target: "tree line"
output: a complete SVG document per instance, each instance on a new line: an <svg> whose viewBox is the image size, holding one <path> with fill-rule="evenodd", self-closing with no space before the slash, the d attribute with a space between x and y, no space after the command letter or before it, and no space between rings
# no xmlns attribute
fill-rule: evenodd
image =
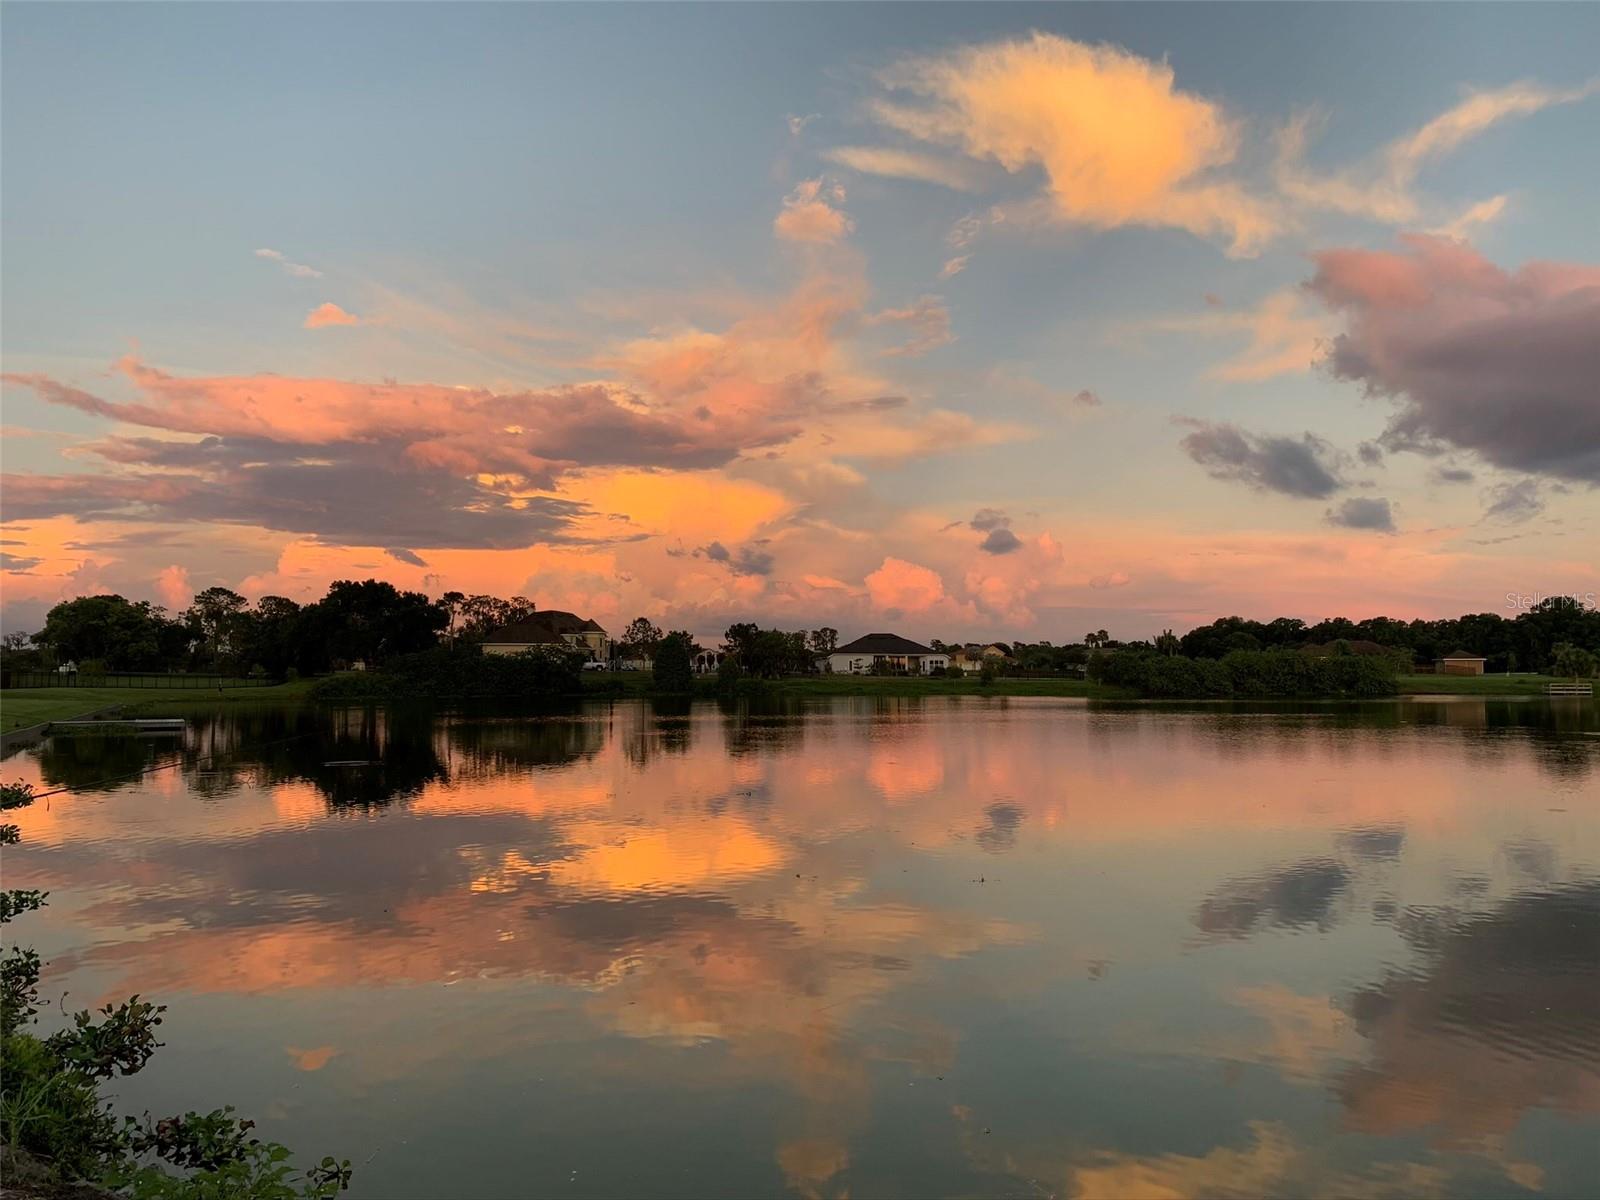
<svg viewBox="0 0 1600 1200"><path fill-rule="evenodd" d="M175 615L147 601L132 601L115 594L87 596L61 602L48 611L42 628L30 636L8 632L4 645L5 665L12 670L50 670L72 662L82 674L100 671L209 672L235 676L263 675L275 678L326 673L359 661L374 664L448 644L474 643L501 626L531 617L537 609L531 600L449 592L438 599L371 580L334 582L320 600L304 604L272 594L253 602L228 588L212 587L197 593L188 607Z"/></svg>
<svg viewBox="0 0 1600 1200"><path fill-rule="evenodd" d="M1458 650L1485 658L1487 672L1593 673L1581 668L1584 655L1600 655L1600 609L1565 597L1550 597L1512 617L1493 612L1433 620L1375 617L1357 621L1341 617L1310 623L1286 616L1263 622L1232 615L1195 628L1178 637L1169 629L1154 639L1122 642L1109 637L1105 630L1092 631L1078 644L1018 643L1008 648L1018 667L1031 670L1061 670L1087 664L1097 651L1121 650L1217 661L1231 653L1335 647L1340 643L1373 643L1388 652L1403 670L1430 664Z"/></svg>
<svg viewBox="0 0 1600 1200"><path fill-rule="evenodd" d="M7 633L2 654L9 670L48 670L70 662L83 671L182 671L274 677L325 673L361 660L371 665L444 646L471 646L501 626L530 618L537 612L532 600L448 592L437 599L372 579L334 582L320 600L305 604L271 594L253 602L224 587L205 588L185 610L172 615L157 605L109 594L81 597L54 605L37 634ZM1486 612L1436 620L1330 618L1313 624L1286 616L1263 622L1230 615L1178 636L1169 629L1153 640L1120 642L1102 629L1088 632L1078 644L1020 643L1004 646L1021 670L1063 671L1080 668L1109 649L1217 661L1232 653L1284 650L1370 641L1390 653L1402 671L1460 650L1484 657L1489 672L1528 671L1588 675L1600 650L1600 608L1553 596L1512 616ZM761 679L807 672L839 643L836 629L786 631L741 621L728 627L719 648L740 675ZM616 655L651 662L658 676L691 675L696 640L685 630L667 632L640 616L617 638ZM963 643L932 640L934 649L955 649Z"/></svg>

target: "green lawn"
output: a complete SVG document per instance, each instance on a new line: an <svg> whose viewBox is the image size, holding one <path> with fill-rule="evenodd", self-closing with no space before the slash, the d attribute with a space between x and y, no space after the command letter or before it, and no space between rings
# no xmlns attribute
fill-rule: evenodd
<svg viewBox="0 0 1600 1200"><path fill-rule="evenodd" d="M67 720L117 705L146 714L177 706L270 702L304 699L312 681L302 680L268 687L239 687L216 690L169 688L68 688L8 689L0 692L0 727L8 731L50 721Z"/></svg>
<svg viewBox="0 0 1600 1200"><path fill-rule="evenodd" d="M1543 695L1548 683L1571 683L1570 679L1534 674L1463 676L1425 674L1421 675L1401 675L1398 680L1401 694L1414 695Z"/></svg>

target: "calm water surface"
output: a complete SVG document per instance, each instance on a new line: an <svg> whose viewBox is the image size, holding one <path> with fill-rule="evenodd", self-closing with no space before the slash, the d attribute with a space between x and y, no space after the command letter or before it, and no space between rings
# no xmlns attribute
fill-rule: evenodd
<svg viewBox="0 0 1600 1200"><path fill-rule="evenodd" d="M49 888L51 906L17 925L52 962L50 984L79 1006L140 992L168 1004L164 1051L117 1090L122 1104L168 1111L233 1104L309 1159L331 1151L356 1163L355 1197L686 1196L1593 1196L1600 1192L1600 724L1593 702L1450 700L1250 710L1103 707L1062 700L834 700L772 714L617 703L549 719L264 710L195 719L183 740L57 739L8 760L3 774L76 789L21 813L24 843L5 853L6 886ZM128 783L100 780L169 760L179 764Z"/></svg>

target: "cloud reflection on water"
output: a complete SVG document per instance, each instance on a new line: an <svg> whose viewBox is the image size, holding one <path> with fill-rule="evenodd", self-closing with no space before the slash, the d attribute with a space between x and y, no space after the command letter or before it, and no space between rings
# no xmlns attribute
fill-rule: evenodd
<svg viewBox="0 0 1600 1200"><path fill-rule="evenodd" d="M720 1087L771 1089L788 1099L767 1162L800 1194L883 1190L881 1129L917 1086L981 1091L988 1072L1055 1072L1066 1081L1108 1056L1131 1097L1172 1052L1337 1096L1345 1129L1321 1131L1269 1108L1197 1154L1189 1136L1146 1113L1145 1132L1173 1148L1150 1157L1107 1128L1100 1144L1046 1144L1018 1129L982 1136L946 1106L926 1170L973 1172L968 1191L1010 1187L1032 1170L1081 1195L1241 1194L1337 1181L1347 1195L1460 1191L1459 1164L1390 1159L1358 1172L1359 1137L1429 1128L1462 1143L1508 1137L1530 1111L1594 1115L1599 1032L1578 1010L1600 981L1575 958L1595 894L1580 887L1582 841L1563 835L1591 817L1509 802L1549 790L1549 732L1527 727L1524 713L1484 708L1493 754L1439 714L1169 712L999 701L944 705L840 701L808 712L662 711L631 703L534 720L345 712L234 713L192 727L184 750L192 766L25 812L24 848L6 863L18 886L45 880L70 915L71 937L51 971L113 994L275 999L296 1007L358 990L381 996L404 1045L308 1028L272 1053L347 1089L428 1088L445 1061L536 1061L551 1048L556 1011L602 1045L694 1057L718 1046ZM62 741L19 763L49 783L90 783L135 752ZM446 986L453 1004L488 1005L467 1042L422 1020ZM1331 974L1316 948L1326 942L1369 966L1361 980ZM1558 780L1586 780L1600 753L1578 736ZM974 1047L1002 1012L1005 1051L993 1066ZM1469 864L1480 883L1467 910L1455 885ZM1492 1101L1471 1100L1478 1071L1498 1081ZM1500 1146L1502 1179L1522 1161Z"/></svg>

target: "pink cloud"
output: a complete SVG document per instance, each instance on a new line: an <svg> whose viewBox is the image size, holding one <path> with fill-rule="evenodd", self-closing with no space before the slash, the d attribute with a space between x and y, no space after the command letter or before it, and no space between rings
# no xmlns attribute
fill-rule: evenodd
<svg viewBox="0 0 1600 1200"><path fill-rule="evenodd" d="M924 566L891 556L884 558L879 568L866 576L865 583L872 606L878 609L914 613L926 612L945 597L944 583L938 573Z"/></svg>
<svg viewBox="0 0 1600 1200"><path fill-rule="evenodd" d="M175 611L185 608L192 600L193 592L187 568L174 564L166 567L157 575L155 586L156 594L162 604L170 610Z"/></svg>
<svg viewBox="0 0 1600 1200"><path fill-rule="evenodd" d="M331 302L325 302L309 313L305 319L303 327L309 330L341 326L352 326L360 324L360 318Z"/></svg>
<svg viewBox="0 0 1600 1200"><path fill-rule="evenodd" d="M907 341L887 349L884 354L894 357L916 357L954 340L949 309L938 296L924 295L910 305L895 309L886 309L869 315L864 322L869 326L904 326L910 335Z"/></svg>

